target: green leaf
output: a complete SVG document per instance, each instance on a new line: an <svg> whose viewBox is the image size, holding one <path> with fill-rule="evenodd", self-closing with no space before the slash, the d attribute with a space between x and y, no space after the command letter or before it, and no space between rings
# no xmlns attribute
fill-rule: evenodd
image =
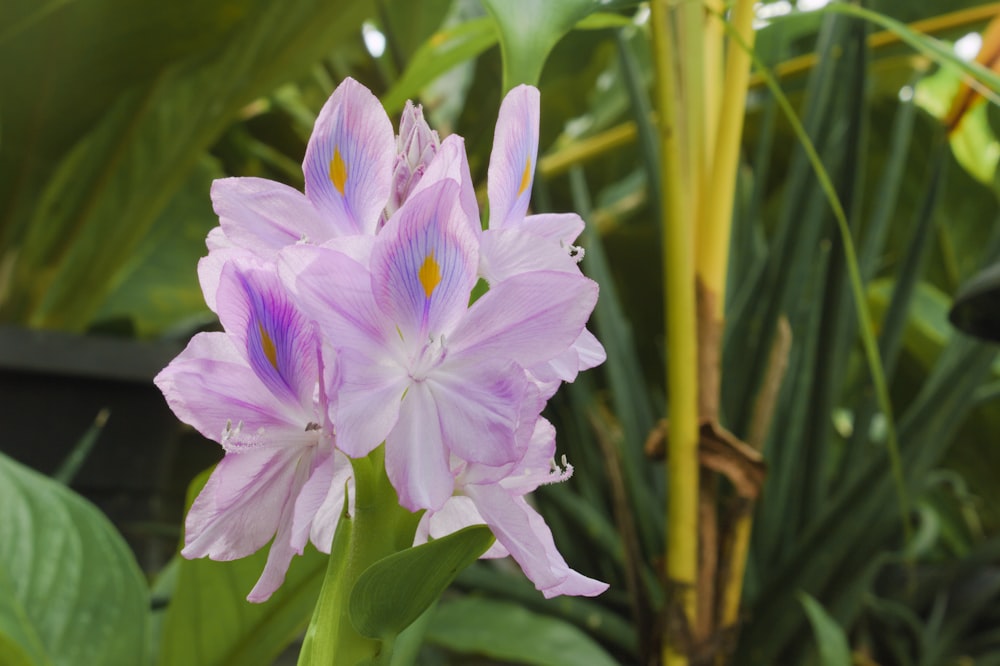
<svg viewBox="0 0 1000 666"><path fill-rule="evenodd" d="M58 483L0 454L0 663L45 665L108 664L145 664L149 598L144 578L129 548L105 516L90 503Z"/></svg>
<svg viewBox="0 0 1000 666"><path fill-rule="evenodd" d="M206 559L188 560L177 555L168 567L176 567L176 580L163 621L159 645L158 666L204 666L222 664L245 666L268 666L306 627L314 609L329 557L308 546L303 556L293 558L284 582L266 603L252 604L245 599L263 570L268 554L267 547L248 557L226 562L217 562ZM188 507L209 476L207 470L190 484Z"/></svg>
<svg viewBox="0 0 1000 666"><path fill-rule="evenodd" d="M544 2L533 0L483 0L484 5L494 19L499 30L504 70L504 91L509 90L520 83L537 85L547 56L560 39L580 21L599 9L606 9L606 5L598 0L548 0Z"/></svg>
<svg viewBox="0 0 1000 666"><path fill-rule="evenodd" d="M574 625L550 616L532 612L517 604L482 598L469 597L441 604L432 619L427 635L427 641L459 653L482 656L501 661L542 666L611 666L618 663L590 637Z"/></svg>
<svg viewBox="0 0 1000 666"><path fill-rule="evenodd" d="M477 560L493 543L494 537L486 525L475 525L416 547L401 551L376 562L361 574L351 594L350 603L351 620L359 633L375 638L389 638L395 636L408 626L439 598L460 570Z"/></svg>
<svg viewBox="0 0 1000 666"><path fill-rule="evenodd" d="M821 604L808 594L800 591L798 597L807 614L812 626L817 645L819 650L820 662L823 666L848 666L852 663L849 644L844 631L826 611Z"/></svg>
<svg viewBox="0 0 1000 666"><path fill-rule="evenodd" d="M154 223L148 236L143 240L130 260L123 266L112 292L95 317L95 321L128 320L139 337L147 337L159 335L182 322L206 322L215 318L205 304L195 267L206 251L205 238L210 229L219 223L213 211L209 192L213 180L224 175L216 160L206 157L201 160L189 179Z"/></svg>
<svg viewBox="0 0 1000 666"><path fill-rule="evenodd" d="M206 150L248 103L301 73L358 28L370 8L370 2L328 3L315 0L286 6L256 0L239 9L238 28L179 62L155 71L107 103L96 125L62 158L29 210L12 211L24 236L18 239L19 251L13 256L8 300L1 301L0 318L43 326L81 330L90 322L174 193L186 182ZM18 178L19 162L6 171L0 167L0 181Z"/></svg>
<svg viewBox="0 0 1000 666"><path fill-rule="evenodd" d="M324 576L316 603L303 642L298 661L301 666L333 663L334 650L343 649L343 640L351 641L351 637L345 628L350 629L349 618L341 600L346 597L344 587L348 582L345 576L349 563L350 552L353 545L353 534L354 520L346 515L342 515L337 524ZM345 498L348 489L345 485Z"/></svg>
<svg viewBox="0 0 1000 666"><path fill-rule="evenodd" d="M407 99L417 97L421 90L439 76L461 63L477 56L495 44L498 38L493 22L487 17L467 21L435 33L416 51L401 76L383 96L382 101L388 113L393 114L401 111Z"/></svg>

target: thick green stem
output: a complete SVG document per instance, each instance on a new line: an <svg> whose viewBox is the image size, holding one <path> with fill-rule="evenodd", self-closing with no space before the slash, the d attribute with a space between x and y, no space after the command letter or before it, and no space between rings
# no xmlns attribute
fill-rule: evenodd
<svg viewBox="0 0 1000 666"><path fill-rule="evenodd" d="M352 624L349 613L350 597L356 581L365 570L377 561L411 546L414 532L419 515L411 513L399 505L396 493L386 475L384 464L384 447L380 446L367 457L352 460L355 486L354 514L342 516L335 535L327 572L316 608L298 662L300 666L329 666L345 664L351 666L389 664L393 640L380 640L361 635Z"/></svg>

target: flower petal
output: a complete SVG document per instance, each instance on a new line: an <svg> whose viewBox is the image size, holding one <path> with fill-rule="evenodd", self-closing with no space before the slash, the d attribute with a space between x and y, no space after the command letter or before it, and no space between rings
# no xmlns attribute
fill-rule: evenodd
<svg viewBox="0 0 1000 666"><path fill-rule="evenodd" d="M574 382L579 372L595 367L606 361L606 354L604 348L594 335L584 328L580 335L570 348L547 363L532 367L528 370L537 381L554 383L556 389L561 382Z"/></svg>
<svg viewBox="0 0 1000 666"><path fill-rule="evenodd" d="M408 377L399 365L370 358L352 349L343 349L340 354L342 384L337 396L337 403L332 416L336 425L338 447L351 457L360 457L368 454L385 440L400 418L401 401L408 383Z"/></svg>
<svg viewBox="0 0 1000 666"><path fill-rule="evenodd" d="M389 478L398 493L400 505L411 511L423 509L439 510L453 493L454 481L448 462L448 457L437 409L429 387L424 382L417 382L410 386L400 407L398 422L386 438L386 467Z"/></svg>
<svg viewBox="0 0 1000 666"><path fill-rule="evenodd" d="M438 512L425 512L417 528L414 540L414 546L420 545L427 542L429 538L437 539L473 525L485 525L484 520L469 497L457 495L450 498ZM487 559L504 557L509 554L503 545L496 541L479 559Z"/></svg>
<svg viewBox="0 0 1000 666"><path fill-rule="evenodd" d="M516 461L520 455L516 440L522 403L528 388L528 381L522 369L517 364L492 361L464 361L459 357L448 360L427 377L425 383L432 398L443 443L449 452L463 460L490 466L499 466Z"/></svg>
<svg viewBox="0 0 1000 666"><path fill-rule="evenodd" d="M607 584L588 578L570 569L556 548L551 532L541 516L520 496L512 496L496 485L477 485L468 487L466 491L500 543L505 546L526 575L547 598L561 594L591 596L599 594L607 589Z"/></svg>
<svg viewBox="0 0 1000 666"><path fill-rule="evenodd" d="M322 217L307 197L297 190L277 182L260 178L235 177L214 180L210 193L214 208L227 239L237 246L252 250L263 257L272 257L281 248L299 242L304 239L317 244L327 240L334 232L334 227Z"/></svg>
<svg viewBox="0 0 1000 666"><path fill-rule="evenodd" d="M257 551L273 538L285 522L291 527L291 510L296 496L308 473L314 446L269 446L228 453L217 466L189 511L186 519L184 557L191 558L206 557L222 561L244 557Z"/></svg>
<svg viewBox="0 0 1000 666"><path fill-rule="evenodd" d="M458 201L458 184L445 178L409 198L402 208L388 222L377 238L371 259L372 285L376 301L410 344L424 342L427 337L449 333L454 324L467 310L470 293L475 282L478 259L476 238L471 232Z"/></svg>
<svg viewBox="0 0 1000 666"><path fill-rule="evenodd" d="M490 229L482 233L480 241L480 255L479 274L492 285L517 274L540 270L551 270L581 275L578 265L565 248L554 242L548 242L529 232L522 231L520 227L509 227L502 229Z"/></svg>
<svg viewBox="0 0 1000 666"><path fill-rule="evenodd" d="M218 315L223 326L245 352L251 368L276 397L292 404L311 406L318 379L317 356L318 341L310 322L296 307L279 279L273 266L254 265L248 262L231 261L223 267L217 294Z"/></svg>
<svg viewBox="0 0 1000 666"><path fill-rule="evenodd" d="M597 284L583 276L553 271L537 271L513 276L495 285L474 304L465 318L453 334L449 344L451 352L474 355L478 358L502 358L514 360L525 368L549 361L567 349L579 336L596 303L598 292Z"/></svg>
<svg viewBox="0 0 1000 666"><path fill-rule="evenodd" d="M478 204L464 145L464 139L457 135L450 135L442 143L423 176L410 193L410 197L446 178L450 179L459 184L459 201L465 215L464 220L468 222L471 230L476 236L482 231L481 227Z"/></svg>
<svg viewBox="0 0 1000 666"><path fill-rule="evenodd" d="M516 225L519 229L533 233L566 246L572 245L583 231L585 224L582 218L577 213L549 213L526 216L521 223Z"/></svg>
<svg viewBox="0 0 1000 666"><path fill-rule="evenodd" d="M351 464L345 455L336 449L332 449L317 456L313 471L301 488L295 503L290 544L300 554L310 539L317 549L329 554L337 524L344 509L344 499L349 485L353 494L352 471Z"/></svg>
<svg viewBox="0 0 1000 666"><path fill-rule="evenodd" d="M396 153L395 136L390 122L380 102L366 87L348 77L337 88L319 113L303 162L307 196L339 234L362 233L373 234L390 194L393 164Z"/></svg>
<svg viewBox="0 0 1000 666"><path fill-rule="evenodd" d="M488 195L490 207L490 229L499 229L522 220L525 216L528 208L537 156L540 112L539 107L539 92L535 87L520 85L510 91L502 102L496 126L488 173Z"/></svg>
<svg viewBox="0 0 1000 666"><path fill-rule="evenodd" d="M357 348L366 349L373 345L378 347L385 341L383 317L372 295L370 274L367 268L343 253L323 247L297 246L283 250L279 255L278 273L282 282L294 296L302 311L319 326L324 339L339 348Z"/></svg>
<svg viewBox="0 0 1000 666"><path fill-rule="evenodd" d="M200 333L192 339L185 350L157 375L154 381L179 419L193 426L205 437L220 442L227 439L227 446L254 445L260 441L259 434L285 430L297 432L303 428L303 412L280 403L249 366L246 359L234 345L232 339L224 333ZM228 430L231 436L235 425L237 435L226 439L224 435Z"/></svg>

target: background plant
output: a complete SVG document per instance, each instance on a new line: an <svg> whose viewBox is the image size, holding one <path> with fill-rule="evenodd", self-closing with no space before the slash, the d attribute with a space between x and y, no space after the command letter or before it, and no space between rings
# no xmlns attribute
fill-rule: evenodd
<svg viewBox="0 0 1000 666"><path fill-rule="evenodd" d="M995 106L979 102L949 135L943 123L963 75L976 74L979 91L997 90L996 77L956 56L952 43L983 29L999 8L991 2L843 2L798 15L778 1L759 7L736 179L726 281L718 419L734 436L761 449L767 476L748 454L735 467L757 488L737 632L721 609L687 634L667 629L672 589L663 588L668 483L659 445L669 392L661 369L671 361L665 337L659 211L677 200L661 172L663 103L658 101L649 11L640 3L405 1L328 3L182 2L151 9L119 0L0 6L0 320L41 327L114 330L144 337L183 336L208 321L192 270L215 221L207 195L210 179L224 174L266 176L300 187L299 163L315 112L339 79L350 73L377 92L393 114L407 97L420 98L437 128L465 135L476 182L483 183L495 116L504 88L537 78L542 97L542 140L534 206L537 211L579 210L587 219L585 270L603 286L593 325L608 349L608 363L563 391L551 411L576 474L569 484L539 491L538 502L571 566L613 584L601 599L546 601L505 569L479 564L463 572L449 596L411 632L409 653L425 663L452 663L472 654L521 663L650 663L671 635L678 654L733 653L733 663L843 663L845 652L858 662L932 664L1000 658L996 628L998 543L995 349L956 334L945 319L951 296L975 271L998 258ZM263 563L259 556L232 563L174 561L153 583L154 609L111 636L94 614L92 630L57 641L63 626L42 601L41 588L80 589L74 613L113 604L141 608L150 595L110 525L86 508L58 525L42 522L60 501L75 510L79 500L3 458L1 565L0 656L14 663L70 663L79 642L135 655L145 643L153 663L270 663L307 623L326 563L316 552L300 559L276 599L260 607L242 601ZM709 596L719 608L737 557L729 550L749 502L738 476L708 476L698 525L717 524L719 584ZM852 268L831 195L816 173L823 173L844 214L891 404L891 415L878 402L849 280ZM51 541L78 524L82 544L102 543L116 555L95 557ZM681 3L690 28L725 12L725 5ZM56 552L64 575L86 570L89 576L47 580L41 554ZM741 45L718 21L698 39ZM894 479L889 437L898 441L900 475ZM366 46L362 34L385 39L384 51Z"/></svg>

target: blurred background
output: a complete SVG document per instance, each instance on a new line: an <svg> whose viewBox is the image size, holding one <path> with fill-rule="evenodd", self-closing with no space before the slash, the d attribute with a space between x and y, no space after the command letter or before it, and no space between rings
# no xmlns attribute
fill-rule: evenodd
<svg viewBox="0 0 1000 666"><path fill-rule="evenodd" d="M243 598L263 564L260 556L238 563L180 562L176 557L188 484L219 457L219 448L176 422L150 380L195 333L218 325L202 299L195 272L207 232L217 224L208 193L213 178L256 175L303 188L301 161L316 113L343 77L354 76L378 95L395 121L406 99L416 100L440 135L462 134L481 201L503 83L502 52L534 39L553 46L540 50L541 140L532 207L535 212L580 212L587 221L582 269L602 285L592 327L608 349L608 362L563 388L547 409L575 475L569 483L541 489L535 498L570 566L613 585L601 598L545 600L506 562L467 569L429 620L419 664L653 664L665 625L663 584L665 477L660 419L666 415L664 320L656 149L648 7L638 2L552 2L564 24L499 25L478 0L175 0L4 0L0 11L0 452L62 481L104 509L130 545L152 587L153 627L147 652L157 664L270 663L307 623L324 563L315 551L298 560L277 600L246 611ZM749 664L1000 664L1000 365L996 364L1000 244L997 168L1000 156L999 86L986 77L970 89L967 61L998 69L996 37L983 37L1000 4L958 0L875 0L844 4L875 12L880 21L834 10L822 0L757 4L755 66L747 99L728 274L720 421L763 458L749 457L750 491L725 473L710 477L715 494L706 519L717 525L719 576L731 571L733 527L747 516L754 518L738 622L710 616L694 662ZM891 397L892 415L879 409L859 337L846 253L831 208L782 101L794 109L846 213ZM236 619L213 639L193 619L215 613ZM899 435L899 467L886 444L890 427Z"/></svg>

